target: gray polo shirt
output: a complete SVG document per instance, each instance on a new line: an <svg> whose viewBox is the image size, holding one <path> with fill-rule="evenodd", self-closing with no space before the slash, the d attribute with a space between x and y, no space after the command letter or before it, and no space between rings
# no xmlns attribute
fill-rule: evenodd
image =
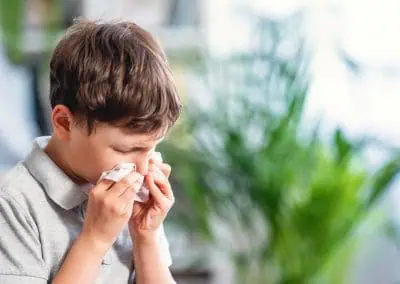
<svg viewBox="0 0 400 284"><path fill-rule="evenodd" d="M84 188L73 183L42 149L47 145L49 137L41 137L35 140L33 148L27 159L18 164L1 179L0 186L0 284L18 284L22 283L39 284L51 283L72 244L79 234L83 224L85 208L87 203L87 195ZM121 233L112 247L103 258L100 272L95 283L125 283L133 283L134 271L132 257L132 244L127 225ZM163 230L160 230L160 240L163 256L168 265L172 264L168 243Z"/></svg>

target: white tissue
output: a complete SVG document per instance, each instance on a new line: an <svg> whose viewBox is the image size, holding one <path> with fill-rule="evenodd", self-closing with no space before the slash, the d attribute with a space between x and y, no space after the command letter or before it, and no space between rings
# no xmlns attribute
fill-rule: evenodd
<svg viewBox="0 0 400 284"><path fill-rule="evenodd" d="M103 172L99 180L107 179L116 182L118 182L132 172L136 171L136 165L133 163L121 163L113 168L112 170Z"/></svg>
<svg viewBox="0 0 400 284"><path fill-rule="evenodd" d="M123 163L116 165L112 170L103 172L99 180L107 179L116 182L120 181L132 172L136 171L136 165L133 163ZM148 201L149 197L149 191L144 182L134 198L135 201L141 202L143 203ZM163 162L162 156L160 152L155 152L151 155L153 159L159 162Z"/></svg>
<svg viewBox="0 0 400 284"><path fill-rule="evenodd" d="M134 171L136 171L136 165L133 163L121 163L113 168L112 170L103 172L99 180L107 179L116 182L118 182ZM149 198L149 191L143 183L141 187L135 196L133 200L144 203L145 201L146 203Z"/></svg>
<svg viewBox="0 0 400 284"><path fill-rule="evenodd" d="M152 154L152 158L156 160L157 161L162 163L163 161L163 160L162 156L160 152L155 152Z"/></svg>

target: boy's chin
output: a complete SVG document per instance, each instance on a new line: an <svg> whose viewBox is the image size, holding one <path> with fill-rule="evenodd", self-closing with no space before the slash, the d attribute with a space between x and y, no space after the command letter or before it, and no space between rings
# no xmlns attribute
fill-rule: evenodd
<svg viewBox="0 0 400 284"><path fill-rule="evenodd" d="M85 174L76 172L73 172L72 176L69 177L77 184L81 185L90 183L91 184L96 184L97 180L95 178L85 177Z"/></svg>

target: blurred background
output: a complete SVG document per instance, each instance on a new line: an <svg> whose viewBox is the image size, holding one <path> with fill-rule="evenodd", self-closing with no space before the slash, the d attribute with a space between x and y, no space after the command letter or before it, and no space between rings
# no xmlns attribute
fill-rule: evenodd
<svg viewBox="0 0 400 284"><path fill-rule="evenodd" d="M82 16L94 19L112 19L133 20L156 35L166 50L185 108L181 119L160 149L173 168L172 180L177 200L166 225L174 261L173 272L178 283L370 283L391 284L400 283L400 181L398 173L400 166L400 112L400 42L397 35L400 24L400 6L398 1L322 0L283 0L277 1L246 0L0 0L0 122L0 172L6 171L29 152L35 136L50 134L48 93L49 85L48 61L57 40L75 17Z"/></svg>

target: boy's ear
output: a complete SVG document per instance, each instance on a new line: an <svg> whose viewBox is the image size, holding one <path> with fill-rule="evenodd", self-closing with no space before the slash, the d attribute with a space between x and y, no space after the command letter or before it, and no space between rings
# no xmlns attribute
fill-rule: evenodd
<svg viewBox="0 0 400 284"><path fill-rule="evenodd" d="M70 110L65 106L63 105L58 105L53 108L51 115L52 124L54 133L58 139L63 140L68 140L70 136L71 131L74 121L74 117Z"/></svg>

